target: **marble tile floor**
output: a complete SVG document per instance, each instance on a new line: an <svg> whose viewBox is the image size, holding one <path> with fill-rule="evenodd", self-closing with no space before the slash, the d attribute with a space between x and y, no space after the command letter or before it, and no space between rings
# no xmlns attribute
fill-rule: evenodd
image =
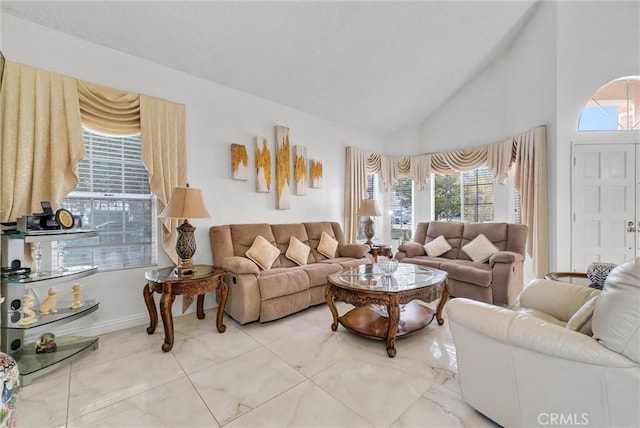
<svg viewBox="0 0 640 428"><path fill-rule="evenodd" d="M31 385L22 388L19 406L18 427L460 427L496 427L494 423L463 402L459 391L455 350L447 323L440 327L435 322L413 335L396 341L397 357L388 359L383 342L359 337L339 326L336 332L330 331L331 314L324 304L270 323L241 325L225 316L226 332L220 335L215 328L215 310L207 310L205 320L197 320L194 312L175 318L175 345L169 353L163 353L160 348L164 337L161 324L155 334L147 335L145 325L101 336L99 349L56 371L35 379ZM339 314L343 314L351 306L338 303Z"/></svg>

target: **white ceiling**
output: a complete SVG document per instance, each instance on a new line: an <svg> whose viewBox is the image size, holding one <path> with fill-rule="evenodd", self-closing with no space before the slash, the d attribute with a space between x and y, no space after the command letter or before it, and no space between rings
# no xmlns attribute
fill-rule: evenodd
<svg viewBox="0 0 640 428"><path fill-rule="evenodd" d="M350 1L235 2L93 1L2 1L2 11L65 33L157 63L380 136L385 136L422 122L505 46L527 17L535 1L437 1L405 2Z"/></svg>

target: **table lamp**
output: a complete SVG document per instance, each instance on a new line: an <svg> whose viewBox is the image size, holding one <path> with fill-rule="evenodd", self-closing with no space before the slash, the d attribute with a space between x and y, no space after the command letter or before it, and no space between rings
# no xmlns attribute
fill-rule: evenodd
<svg viewBox="0 0 640 428"><path fill-rule="evenodd" d="M191 188L188 183L185 187L174 187L169 201L166 207L159 215L160 218L167 218L184 219L184 222L176 228L178 235L175 249L177 254L180 259L180 263L175 267L175 273L179 276L187 276L192 275L195 271L191 260L196 250L196 242L194 234L195 229L188 221L189 218L211 218L205 207L200 189Z"/></svg>
<svg viewBox="0 0 640 428"><path fill-rule="evenodd" d="M374 237L375 233L374 228L374 224L372 216L380 216L381 214L376 203L375 199L363 199L360 204L360 207L356 214L359 216L368 216L367 220L364 227L364 233L367 238L366 244L373 246L372 238Z"/></svg>

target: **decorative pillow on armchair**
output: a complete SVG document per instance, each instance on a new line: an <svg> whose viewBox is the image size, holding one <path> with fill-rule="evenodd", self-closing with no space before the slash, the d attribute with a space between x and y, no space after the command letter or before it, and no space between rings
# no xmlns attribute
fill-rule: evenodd
<svg viewBox="0 0 640 428"><path fill-rule="evenodd" d="M253 261L264 270L269 270L277 258L280 254L280 250L271 244L270 242L260 235L258 235L255 239L250 249L246 252L246 256Z"/></svg>

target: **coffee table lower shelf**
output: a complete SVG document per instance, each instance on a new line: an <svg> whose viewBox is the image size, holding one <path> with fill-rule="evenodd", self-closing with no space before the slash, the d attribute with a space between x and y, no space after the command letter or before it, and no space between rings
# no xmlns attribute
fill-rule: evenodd
<svg viewBox="0 0 640 428"><path fill-rule="evenodd" d="M354 308L342 316L337 319L341 325L351 332L371 339L382 340L386 340L389 326L389 318L379 313L373 304ZM397 331L395 337L398 338L409 335L423 328L432 322L436 312L425 306L415 302L409 302L400 313L400 318Z"/></svg>

